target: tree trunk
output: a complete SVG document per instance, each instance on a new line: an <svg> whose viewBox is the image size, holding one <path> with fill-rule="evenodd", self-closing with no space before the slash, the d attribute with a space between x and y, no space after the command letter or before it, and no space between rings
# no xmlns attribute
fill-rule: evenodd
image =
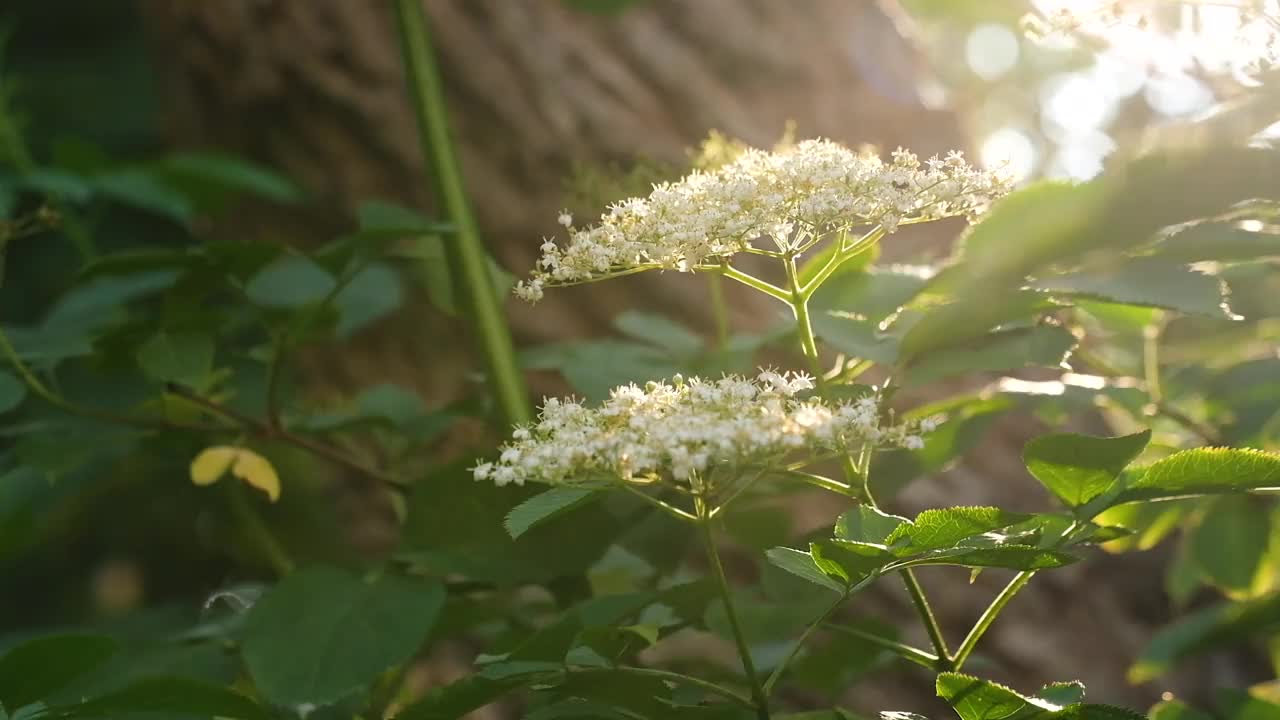
<svg viewBox="0 0 1280 720"><path fill-rule="evenodd" d="M426 0L445 74L451 113L466 179L490 248L517 275L526 273L565 200L565 179L575 165L628 164L638 157L679 164L712 127L756 145L771 145L793 120L801 137L820 136L892 149L900 145L927 156L964 145L956 116L926 105L922 69L902 16L887 0L813 0L799 4L774 0L648 0L610 17L579 12L553 0ZM378 197L426 207L428 194L388 3L352 0L224 0L217 2L143 1L167 88L173 137L182 145L224 148L274 166L303 183L325 209L301 217L253 216L251 228L304 242L340 233L358 202ZM1163 606L1156 565L1125 558L1133 585L1082 590L1089 578L1106 572L1106 563L1049 574L1032 584L980 648L997 661L995 674L1028 691L1047 681L1083 678L1098 701L1138 704L1153 696L1123 685L1124 668L1150 632L1149 608ZM457 328L416 304L340 353L309 362L309 373L320 385L349 388L389 378L419 387L430 400L444 402L471 361L459 348ZM528 342L603 334L610 318L623 308L650 307L706 326L705 285L686 276L650 273L619 281L551 292L535 309L513 302L509 308L519 340ZM918 484L903 499L912 508L964 501L1032 508L1042 501L1017 461L1026 423L997 431L979 456L954 471ZM854 701L859 708L929 709L930 679L906 672L856 688ZM971 622L1000 585L986 572L972 588L940 597L942 617L953 632ZM903 594L888 583L856 606L908 618ZM756 324L778 309L736 292L731 299L736 324ZM940 236L904 231L885 248L891 258L917 251ZM829 522L829 509L817 508L806 522Z"/></svg>

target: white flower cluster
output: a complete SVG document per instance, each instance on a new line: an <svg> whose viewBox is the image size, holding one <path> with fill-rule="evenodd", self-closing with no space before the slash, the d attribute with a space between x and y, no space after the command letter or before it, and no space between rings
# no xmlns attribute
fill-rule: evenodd
<svg viewBox="0 0 1280 720"><path fill-rule="evenodd" d="M754 380L730 375L714 381L676 377L671 381L617 387L599 408L589 408L577 402L548 399L536 424L516 429L496 462L485 462L474 468L474 478L502 485L532 481L554 484L572 484L604 475L630 482L674 481L698 488L714 467L758 465L773 466L795 451L853 451L868 443L880 446L918 448L924 444L918 433L924 424L881 427L877 400L871 397L835 404L800 397L814 386L811 378L805 374L762 371Z"/></svg>
<svg viewBox="0 0 1280 720"><path fill-rule="evenodd" d="M631 198L613 205L594 227L576 228L567 212L558 219L571 233L565 246L547 239L531 278L516 285L516 294L530 302L540 298L545 287L583 282L619 272L650 267L688 271L709 260L720 260L750 248L755 240L770 239L783 252L797 248L802 241L853 227L880 227L891 233L901 224L977 213L1010 188L1005 177L970 167L958 153L922 162L912 153L899 149L888 164L873 154L860 154L828 140L807 140L778 153L749 149L735 160L711 172L695 171L678 181L655 185L648 198Z"/></svg>

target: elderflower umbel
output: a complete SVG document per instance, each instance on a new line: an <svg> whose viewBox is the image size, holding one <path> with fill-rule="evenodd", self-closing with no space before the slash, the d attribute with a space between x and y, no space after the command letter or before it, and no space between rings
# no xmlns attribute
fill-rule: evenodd
<svg viewBox="0 0 1280 720"><path fill-rule="evenodd" d="M714 381L676 376L670 381L617 387L599 408L590 408L571 400L547 399L536 424L516 429L510 442L502 447L498 460L475 466L474 477L501 485L531 481L568 485L604 475L629 482L644 483L667 481L698 487L715 467L775 467L787 456L801 452L816 453L857 450L866 444L888 447L919 447L919 425L880 426L878 400L869 396L851 402L829 403L800 395L814 388L813 379L804 374L763 371L754 379L730 375Z"/></svg>
<svg viewBox="0 0 1280 720"><path fill-rule="evenodd" d="M612 205L593 227L575 228L567 212L558 218L571 232L565 245L546 240L531 277L516 286L517 295L532 302L540 298L545 287L578 283L629 270L659 268L689 271L710 260L718 261L751 248L757 240L770 240L780 252L794 251L807 239L859 227L894 232L899 225L962 215L972 217L1009 188L1006 178L968 166L959 153L922 162L912 153L899 149L888 164L873 154L859 154L829 140L807 140L778 153L749 149L735 160L712 171L696 170L679 181L656 184L647 198L631 198Z"/></svg>

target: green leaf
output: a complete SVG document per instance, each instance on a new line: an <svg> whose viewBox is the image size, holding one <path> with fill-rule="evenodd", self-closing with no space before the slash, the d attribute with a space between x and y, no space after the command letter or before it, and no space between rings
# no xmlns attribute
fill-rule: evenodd
<svg viewBox="0 0 1280 720"><path fill-rule="evenodd" d="M1235 317L1226 305L1226 285L1218 278L1189 268L1183 265L1159 259L1143 258L1126 262L1116 267L1093 272L1084 271L1040 278L1031 284L1038 290L1074 298L1088 298L1130 305L1163 308L1191 314L1213 317Z"/></svg>
<svg viewBox="0 0 1280 720"><path fill-rule="evenodd" d="M41 717L62 720L82 720L97 719L110 720L135 714L152 714L167 718L178 716L217 717L232 720L273 720L273 713L244 696L224 687L185 677L161 677L140 680L121 690L77 704L51 707Z"/></svg>
<svg viewBox="0 0 1280 720"><path fill-rule="evenodd" d="M393 237L403 237L434 234L451 231L454 227L449 224L429 220L416 211L396 204L378 201L371 201L363 204L357 210L358 227L361 233L378 233Z"/></svg>
<svg viewBox="0 0 1280 720"><path fill-rule="evenodd" d="M1024 697L1004 686L974 677L952 672L945 672L938 675L936 682L936 694L946 701L963 720L1002 720L1017 715L1022 720L1029 715L1022 714L1024 710L1037 711L1054 710L1058 707L1046 702Z"/></svg>
<svg viewBox="0 0 1280 720"><path fill-rule="evenodd" d="M1207 261L1238 261L1280 256L1280 236L1273 233L1249 231L1223 223L1210 222L1195 225L1176 233L1161 242L1154 248L1155 256L1169 262L1189 263Z"/></svg>
<svg viewBox="0 0 1280 720"><path fill-rule="evenodd" d="M766 550L766 556L770 563L798 577L836 592L843 593L845 589L844 583L829 576L819 565L810 553L786 547L779 547Z"/></svg>
<svg viewBox="0 0 1280 720"><path fill-rule="evenodd" d="M21 404L27 392L25 384L8 372L0 371L0 413L8 412Z"/></svg>
<svg viewBox="0 0 1280 720"><path fill-rule="evenodd" d="M1239 595L1249 595L1263 566L1271 530L1269 512L1254 498L1241 495L1216 497L1198 525L1194 526L1189 535L1191 557L1207 579L1223 590Z"/></svg>
<svg viewBox="0 0 1280 720"><path fill-rule="evenodd" d="M1128 679L1135 684L1150 681L1166 673L1182 660L1200 654L1247 643L1254 638L1270 636L1280 630L1280 592L1259 598L1238 602L1224 603L1192 612L1159 631L1152 639L1128 671Z"/></svg>
<svg viewBox="0 0 1280 720"><path fill-rule="evenodd" d="M339 339L345 339L374 322L390 314L402 305L405 297L404 285L398 272L386 263L371 263L355 275L334 297L333 302L339 314L334 332Z"/></svg>
<svg viewBox="0 0 1280 720"><path fill-rule="evenodd" d="M1067 329L1054 325L1038 325L1034 327L998 331L990 333L967 345L931 351L919 357L906 371L907 381L914 384L923 384L960 374L1015 370L1030 367L1060 367L1077 342L1075 336Z"/></svg>
<svg viewBox="0 0 1280 720"><path fill-rule="evenodd" d="M117 651L117 644L108 637L91 635L53 635L30 640L14 648L0 659L0 706L12 714L22 707L47 698L103 663Z"/></svg>
<svg viewBox="0 0 1280 720"><path fill-rule="evenodd" d="M614 318L613 325L621 332L635 339L643 341L666 350L676 356L688 356L695 355L704 349L704 341L686 327L664 316L628 310Z"/></svg>
<svg viewBox="0 0 1280 720"><path fill-rule="evenodd" d="M487 666L476 673L448 685L431 690L423 698L400 711L396 716L400 720L455 720L499 699L504 695L521 687L554 679L562 673L563 664L550 662L523 662L519 663L499 663Z"/></svg>
<svg viewBox="0 0 1280 720"><path fill-rule="evenodd" d="M1123 469L1145 449L1151 438L1150 429L1132 435L1117 437L1098 437L1067 433L1045 435L1032 440L1024 447L1023 460L1031 474L1064 503L1073 508L1081 506L1107 491L1116 481Z"/></svg>
<svg viewBox="0 0 1280 720"><path fill-rule="evenodd" d="M1280 487L1280 454L1249 449L1199 448L1175 453L1147 467L1136 470L1133 477L1111 504L1150 500L1172 499L1200 495L1229 493Z"/></svg>
<svg viewBox="0 0 1280 720"><path fill-rule="evenodd" d="M1069 704L1057 703L1042 697L1027 697L996 683L957 673L942 673L937 677L937 694L948 702L963 720L1146 720L1140 713L1117 707L1075 702ZM1059 690L1067 688L1064 683L1049 687ZM1077 691L1082 693L1084 687L1076 685Z"/></svg>
<svg viewBox="0 0 1280 720"><path fill-rule="evenodd" d="M504 525L509 535L514 539L519 537L532 528L551 519L562 512L575 508L601 498L601 491L597 488L575 487L556 487L533 496L511 509L505 518Z"/></svg>
<svg viewBox="0 0 1280 720"><path fill-rule="evenodd" d="M937 353L945 349L985 344L993 329L1016 323L1024 323L1031 318L1058 307L1044 294L1023 289L1017 289L986 297L980 304L965 300L946 303L930 309L914 323L901 339L901 350L903 362Z"/></svg>
<svg viewBox="0 0 1280 720"><path fill-rule="evenodd" d="M929 552L907 560L906 566L952 565L976 568L985 568L989 567L1029 571L1062 567L1077 562L1079 558L1068 553L1030 546L1014 544L1005 544L997 546L984 548L955 548Z"/></svg>
<svg viewBox="0 0 1280 720"><path fill-rule="evenodd" d="M1009 512L995 507L959 507L926 510L920 513L912 523L900 525L884 540L885 544L895 547L895 554L902 556L930 550L950 548L963 541L1031 519L1030 515Z"/></svg>
<svg viewBox="0 0 1280 720"><path fill-rule="evenodd" d="M336 287L336 282L332 275L308 257L290 254L275 261L255 274L248 282L245 291L250 300L259 306L276 309L293 309L321 301Z"/></svg>
<svg viewBox="0 0 1280 720"><path fill-rule="evenodd" d="M147 171L130 169L114 172L96 177L93 182L99 194L125 205L148 212L165 216L184 225L194 213L190 199L184 194L165 182L155 174Z"/></svg>
<svg viewBox="0 0 1280 720"><path fill-rule="evenodd" d="M313 566L289 574L253 606L245 622L242 655L257 688L271 701L280 705L327 704L365 686L382 673L411 659L431 629L444 603L445 593L440 585L388 574L367 582L345 570L324 566Z"/></svg>
<svg viewBox="0 0 1280 720"><path fill-rule="evenodd" d="M159 164L160 170L181 180L191 181L226 192L243 193L282 203L291 203L300 200L302 195L297 186L281 175L233 156L214 153L188 153L169 154Z"/></svg>
<svg viewBox="0 0 1280 720"><path fill-rule="evenodd" d="M213 368L214 346L212 338L202 333L173 333L162 331L153 336L138 349L136 357L139 366L148 377L159 382L176 382L195 387L201 387Z"/></svg>
<svg viewBox="0 0 1280 720"><path fill-rule="evenodd" d="M1038 698L1057 705L1069 705L1082 702L1085 697L1086 687L1079 681L1071 682L1057 682L1048 684L1035 694Z"/></svg>
<svg viewBox="0 0 1280 720"><path fill-rule="evenodd" d="M866 504L861 504L841 515L836 522L834 530L835 536L840 539L871 543L885 543L886 539L900 526L912 522L905 518L884 513L878 509Z"/></svg>
<svg viewBox="0 0 1280 720"><path fill-rule="evenodd" d="M846 587L853 586L867 578L878 573L887 565L895 560L895 556L883 545L836 539L815 541L810 544L810 553L816 565L829 576L842 580Z"/></svg>

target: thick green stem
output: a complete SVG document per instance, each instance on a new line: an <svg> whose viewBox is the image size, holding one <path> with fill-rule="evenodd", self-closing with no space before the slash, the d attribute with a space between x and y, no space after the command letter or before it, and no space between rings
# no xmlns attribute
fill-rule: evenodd
<svg viewBox="0 0 1280 720"><path fill-rule="evenodd" d="M699 520L698 524L705 553L723 603L727 620L734 638L744 671L751 689L751 696L759 720L770 720L768 701L750 653L750 649L735 609L729 584L713 536L710 509L702 498L698 496L695 500Z"/></svg>
<svg viewBox="0 0 1280 720"><path fill-rule="evenodd" d="M443 85L432 46L429 28L421 0L394 0L403 57L421 136L420 142L428 164L433 172L438 203L457 229L456 236L445 245L451 269L458 280L462 304L484 355L492 389L505 420L512 425L529 422L533 416L523 376L516 358L512 339L499 304L486 253L465 190L447 116Z"/></svg>
<svg viewBox="0 0 1280 720"><path fill-rule="evenodd" d="M937 655L936 668L940 671L946 671L954 669L955 665L949 653L946 642L938 622L929 602L912 570L905 567L900 573L904 583L922 621Z"/></svg>
<svg viewBox="0 0 1280 720"><path fill-rule="evenodd" d="M1037 571L1024 571L1016 575L995 598L964 639L954 655L952 664L954 670L960 670L980 640L998 616L1013 598L1035 575Z"/></svg>
<svg viewBox="0 0 1280 720"><path fill-rule="evenodd" d="M794 257L788 255L784 260L787 281L788 301L791 306L797 325L796 332L802 353L810 363L811 371L818 382L822 384L824 375L808 310L808 298L801 289Z"/></svg>

